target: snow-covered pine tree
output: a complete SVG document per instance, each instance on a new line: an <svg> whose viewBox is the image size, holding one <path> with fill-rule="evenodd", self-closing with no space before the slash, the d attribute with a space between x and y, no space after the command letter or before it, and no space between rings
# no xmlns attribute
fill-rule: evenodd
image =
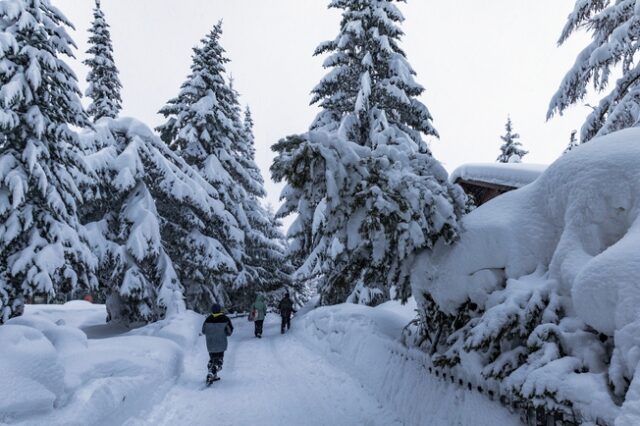
<svg viewBox="0 0 640 426"><path fill-rule="evenodd" d="M260 187L263 191L257 192L250 187L244 187L247 195L244 201L248 227L245 231L245 238L246 254L244 264L251 278L243 294L247 299L243 304L252 303L256 290L268 295L284 288L293 290L290 276L291 268L287 260L287 249L286 240L280 228L280 224L275 218L272 212L265 208L261 203L260 197L265 195L263 178L255 161L255 140L253 132L253 120L248 106L244 114L242 138L236 142L236 151L239 160L243 162L248 173L253 177L256 187Z"/></svg>
<svg viewBox="0 0 640 426"><path fill-rule="evenodd" d="M237 94L225 78L225 64L229 61L219 41L222 33L222 23L219 22L194 50L191 73L183 84L179 95L159 111L169 120L157 129L161 134L162 139L191 165L217 190L227 209L233 214L244 233L244 240L252 226L245 210L250 196L259 197L265 193L257 166L247 155L249 148L244 141L244 133ZM247 256L244 243L231 253L237 265L238 273L234 280L226 280L223 285L227 292L236 294L227 309L248 309L249 297L236 297L240 293L246 294L253 275L244 266Z"/></svg>
<svg viewBox="0 0 640 426"><path fill-rule="evenodd" d="M505 127L506 132L504 136L501 136L503 143L500 148L501 152L496 161L503 163L520 163L522 159L528 152L523 149L519 140L520 136L519 134L513 132L512 118L508 117Z"/></svg>
<svg viewBox="0 0 640 426"><path fill-rule="evenodd" d="M376 121L380 119L378 112L384 112L390 127L397 128L415 144L420 152L429 151L421 135L439 136L432 124L432 117L427 107L416 98L424 92L423 87L414 80L415 72L407 61L405 53L398 45L403 33L399 25L405 19L395 4L398 0L331 0L329 7L343 10L339 35L333 40L320 44L316 50L315 55L330 53L323 66L331 70L313 90L312 104L318 104L322 109L311 126L312 130L321 128L340 131L340 136L364 146L372 146L373 142L370 131L376 128Z"/></svg>
<svg viewBox="0 0 640 426"><path fill-rule="evenodd" d="M91 184L91 179L77 148L77 136L69 126L87 126L88 119L80 103L76 77L59 55L73 56L73 42L65 29L71 23L47 0L7 0L0 3L0 127L0 323L22 312L23 300L40 294L51 299L56 293L63 295L95 286L94 270L96 261L81 234L77 216L77 206L82 200L82 188Z"/></svg>
<svg viewBox="0 0 640 426"><path fill-rule="evenodd" d="M547 116L551 118L556 114L561 114L570 106L584 99L588 92L588 86L592 84L597 92L602 92L607 89L612 72L622 75L594 108L587 118L581 129L581 142L625 128L637 126L640 118L640 64L635 56L640 47L638 41L640 34L638 30L636 1L630 0L617 0L613 3L605 0L577 0L559 39L559 44L563 44L573 33L580 29L586 29L592 33L592 42L580 52L573 66L566 74L558 90L551 100Z"/></svg>
<svg viewBox="0 0 640 426"><path fill-rule="evenodd" d="M394 297L405 300L410 296L406 267L415 250L431 246L440 237L451 243L459 233L458 220L464 210L465 198L461 190L447 181L447 173L431 154L422 135L437 136L428 109L417 98L425 89L414 80L415 73L398 44L403 33L399 26L404 18L393 0L332 0L329 6L343 11L339 34L334 40L323 43L316 50L316 54L330 53L324 64L330 71L313 90L313 101L322 108L308 134L290 137L273 146L278 154L271 169L275 181L286 180L288 184L283 193L284 204L278 213L280 217L296 212L299 216L289 231L298 279L318 279L322 304L331 304L347 301L374 305Z"/></svg>
<svg viewBox="0 0 640 426"><path fill-rule="evenodd" d="M116 118L121 110L121 99L120 90L122 86L118 75L119 73L114 61L110 31L100 4L100 0L95 0L92 25L89 30L90 34L89 40L90 48L86 53L92 57L82 62L90 68L87 77L89 85L85 95L92 99L92 103L88 107L87 112L96 121L103 117Z"/></svg>
<svg viewBox="0 0 640 426"><path fill-rule="evenodd" d="M563 154L565 154L570 151L574 148L580 145L577 139L577 130L573 130L571 133L569 143Z"/></svg>
<svg viewBox="0 0 640 426"><path fill-rule="evenodd" d="M218 192L171 150L143 124L131 119L108 120L104 119L95 124L96 131L88 131L83 137L84 145L97 148L86 159L101 180L84 212L94 251L99 254L101 265L99 269L101 284L107 288L107 306L110 318L128 323L153 321L180 311L185 306L183 298L187 299L189 307L201 312L207 312L213 302L227 304L228 298L223 282L233 279L237 273L235 261L230 254L240 245L242 235L233 217L218 198Z"/></svg>

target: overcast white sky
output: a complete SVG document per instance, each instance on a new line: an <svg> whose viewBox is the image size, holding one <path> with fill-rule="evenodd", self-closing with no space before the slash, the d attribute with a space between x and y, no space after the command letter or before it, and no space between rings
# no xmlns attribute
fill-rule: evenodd
<svg viewBox="0 0 640 426"><path fill-rule="evenodd" d="M507 115L511 114L515 128L522 136L524 147L530 151L524 162L550 163L565 149L572 129L579 128L589 109L583 106L575 107L564 116L545 122L548 103L562 78L588 39L581 35L559 49L555 44L575 0L410 0L400 6L405 15L403 47L426 92L422 99L431 111L442 139L430 141L434 154L449 171L466 162L492 162L497 157ZM250 105L254 113L258 161L267 182L268 201L277 206L280 188L271 182L268 170L272 160L271 145L286 135L306 131L316 113L315 107L309 107L310 91L325 73L321 66L322 58L311 57L315 47L322 41L334 38L338 31L339 13L327 8L328 0L101 0L111 27L116 59L123 85L124 115L139 118L153 127L163 121L156 113L169 98L174 97L189 71L191 49L220 18L224 20L223 45L232 61L228 68L233 75L243 103ZM74 66L84 91L86 70L80 61L85 58L87 32L94 0L52 0L77 27L72 33L79 48Z"/></svg>

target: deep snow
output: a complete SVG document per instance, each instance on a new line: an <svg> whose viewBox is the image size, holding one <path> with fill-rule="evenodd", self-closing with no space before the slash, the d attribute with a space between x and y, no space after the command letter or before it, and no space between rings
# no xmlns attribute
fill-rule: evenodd
<svg viewBox="0 0 640 426"><path fill-rule="evenodd" d="M2 341L13 344L0 346L2 365L10 365L11 375L0 375L0 390L13 389L0 397L0 424L35 425L104 425L125 424L129 426L186 424L195 425L221 424L234 425L259 423L263 425L388 425L417 424L444 425L518 425L518 418L499 405L480 395L430 378L422 366L423 354L403 348L396 340L403 327L414 315L414 307L388 303L376 308L348 305L315 309L294 318L292 331L284 335L279 334L279 318L272 313L267 317L264 339L253 338L252 325L244 318L233 319L236 330L230 341L220 381L208 389L203 388L207 359L203 338L198 336L202 316L189 312L121 335L121 329L104 324L104 307L79 302L61 306L30 306L24 317L0 327ZM98 330L97 339L87 339L81 329Z"/></svg>
<svg viewBox="0 0 640 426"><path fill-rule="evenodd" d="M637 396L640 392L637 370L640 360L640 257L640 166L640 129L634 128L597 138L566 153L531 184L497 198L473 211L462 220L465 230L459 242L451 246L438 244L432 252L419 255L412 279L414 293L423 305L422 294L429 294L442 312L454 315L468 300L479 307L480 318L467 322L468 327L449 340L461 354L457 374L486 378L509 361L517 365L501 383L505 393L516 389L530 399L552 394L559 401L572 401L572 408L591 418L602 418L616 424L638 424ZM505 336L503 324L513 321L520 327L526 327L527 313L541 309L540 325L519 344L503 344L498 360L484 360L482 351L474 350L486 341L498 341ZM540 349L520 365L510 360L527 359L521 353ZM553 340L545 337L557 334L560 349L554 353Z"/></svg>

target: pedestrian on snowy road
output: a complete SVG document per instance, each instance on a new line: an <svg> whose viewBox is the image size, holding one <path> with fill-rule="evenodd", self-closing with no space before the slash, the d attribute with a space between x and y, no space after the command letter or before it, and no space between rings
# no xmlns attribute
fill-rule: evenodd
<svg viewBox="0 0 640 426"><path fill-rule="evenodd" d="M284 298L279 302L278 309L279 309L282 321L281 322L281 334L284 334L286 330L290 329L290 323L292 314L296 312L293 308L293 303L288 292L286 292Z"/></svg>
<svg viewBox="0 0 640 426"><path fill-rule="evenodd" d="M223 313L220 304L214 304L211 309L211 314L207 317L202 326L202 332L206 337L207 348L210 358L208 365L207 384L210 384L219 379L217 374L222 368L224 358L224 354L228 345L228 338L233 332L233 326L230 319Z"/></svg>
<svg viewBox="0 0 640 426"><path fill-rule="evenodd" d="M258 294L254 303L252 307L253 313L255 320L255 332L254 330L255 337L260 338L262 337L264 320L266 316L266 305L264 301L264 295Z"/></svg>

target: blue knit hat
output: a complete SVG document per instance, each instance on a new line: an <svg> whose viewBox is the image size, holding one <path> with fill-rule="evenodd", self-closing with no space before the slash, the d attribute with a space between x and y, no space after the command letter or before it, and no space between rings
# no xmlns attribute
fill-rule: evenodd
<svg viewBox="0 0 640 426"><path fill-rule="evenodd" d="M211 308L211 312L215 314L215 313L219 313L223 310L222 309L220 305L216 303L217 304L213 304Z"/></svg>

